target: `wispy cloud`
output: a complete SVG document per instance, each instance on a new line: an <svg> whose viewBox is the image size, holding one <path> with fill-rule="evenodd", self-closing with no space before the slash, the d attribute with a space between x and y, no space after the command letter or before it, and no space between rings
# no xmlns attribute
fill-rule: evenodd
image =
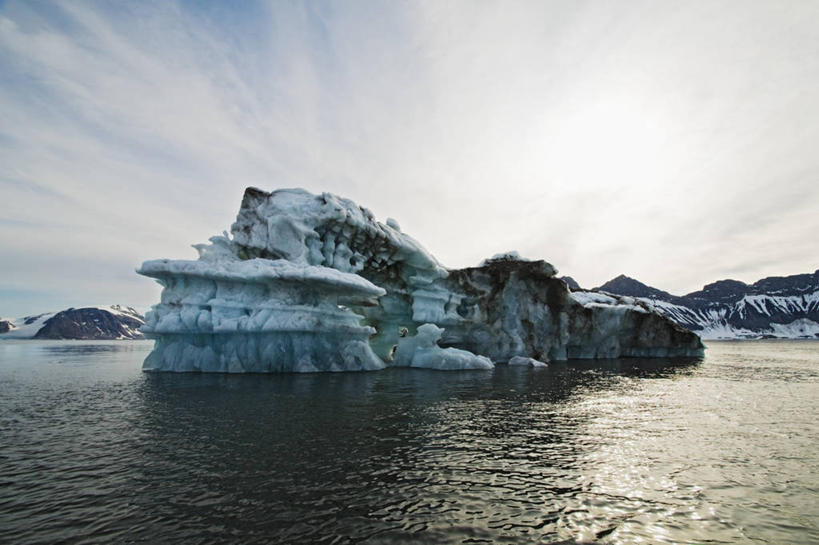
<svg viewBox="0 0 819 545"><path fill-rule="evenodd" d="M16 290L49 291L28 301L2 296L0 313L43 310L89 301L149 304L157 298L156 288L131 272L144 258L193 256L188 246L230 226L245 185L269 188L297 186L351 196L381 217L392 216L449 266L465 266L506 248L548 260L589 286L623 272L678 293L741 270L742 279L814 270L819 256L819 160L812 148L819 138L817 88L819 81L819 8L815 2L614 3L592 2L381 3L369 2L207 4L198 2L48 3L9 1L0 6L0 251L0 295Z"/></svg>

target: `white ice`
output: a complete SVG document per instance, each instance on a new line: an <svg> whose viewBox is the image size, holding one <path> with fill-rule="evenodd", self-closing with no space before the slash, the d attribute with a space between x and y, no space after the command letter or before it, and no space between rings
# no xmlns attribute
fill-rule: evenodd
<svg viewBox="0 0 819 545"><path fill-rule="evenodd" d="M385 291L360 276L324 267L297 264L283 260L252 259L244 261L191 261L155 260L144 263L139 273L157 279L164 287L160 303L147 313L143 333L158 342L143 366L146 370L217 372L297 372L371 370L383 368L384 364L371 350L368 340L375 332L374 328L360 325L361 317L345 307L349 303L370 304Z"/></svg>
<svg viewBox="0 0 819 545"><path fill-rule="evenodd" d="M495 366L489 359L483 356L479 356L467 351L454 348L441 348L437 344L445 330L433 324L428 323L419 326L415 336L400 338L395 352L394 365L398 366L444 370L485 369L491 369Z"/></svg>
<svg viewBox="0 0 819 545"><path fill-rule="evenodd" d="M529 357L519 356L513 356L508 362L508 366L520 366L538 368L548 367L548 364L538 360Z"/></svg>
<svg viewBox="0 0 819 545"><path fill-rule="evenodd" d="M604 307L615 307L619 310L631 310L643 313L649 312L645 305L639 303L637 298L622 296L600 292L584 291L573 291L569 294L573 300L587 308Z"/></svg>
<svg viewBox="0 0 819 545"><path fill-rule="evenodd" d="M252 259L243 261L224 261L220 262L160 259L145 262L139 270L139 274L158 278L185 277L206 279L216 281L237 282L251 284L277 283L298 286L307 286L320 287L333 293L354 296L376 297L386 294L385 290L373 284L360 276L321 266L308 266L296 264L285 260Z"/></svg>
<svg viewBox="0 0 819 545"><path fill-rule="evenodd" d="M372 212L350 200L328 193L314 195L302 189L280 189L266 196L262 193L257 200L242 209L231 229L235 244L264 251L297 264L320 265L337 269L343 272L359 272L365 261L372 265L405 262L413 267L415 273L426 273L429 281L447 274L445 269L427 250L411 237L402 233L395 219L383 224L376 221Z"/></svg>

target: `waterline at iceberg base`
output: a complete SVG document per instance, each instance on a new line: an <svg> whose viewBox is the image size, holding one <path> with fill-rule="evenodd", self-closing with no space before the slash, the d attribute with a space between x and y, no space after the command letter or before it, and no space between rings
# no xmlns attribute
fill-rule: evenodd
<svg viewBox="0 0 819 545"><path fill-rule="evenodd" d="M142 368L154 371L205 372L299 372L376 370L392 365L446 369L484 369L520 357L542 362L572 358L660 357L698 357L704 352L700 338L633 298L582 291L571 292L550 263L524 260L512 252L489 259L476 267L448 271L392 219L380 224L371 212L350 200L327 193L315 195L301 189L282 189L271 193L248 187L232 230L196 246L199 260L155 260L145 262L137 272L156 279L163 287L160 303L147 313L142 332L157 343Z"/></svg>

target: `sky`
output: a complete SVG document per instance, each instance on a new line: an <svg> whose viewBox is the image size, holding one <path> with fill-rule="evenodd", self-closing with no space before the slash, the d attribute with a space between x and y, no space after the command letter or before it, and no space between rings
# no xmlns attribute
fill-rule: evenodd
<svg viewBox="0 0 819 545"><path fill-rule="evenodd" d="M144 309L158 301L159 285L134 273L142 261L158 258L195 259L192 245L230 228L247 185L269 190L288 187L336 193L371 209L381 222L390 216L449 268L472 266L484 258L511 249L530 259L544 259L589 288L622 273L678 295L725 277L751 282L766 276L814 272L819 260L819 1L496 1L178 2L0 1L0 316L13 317L83 305L120 303Z"/></svg>

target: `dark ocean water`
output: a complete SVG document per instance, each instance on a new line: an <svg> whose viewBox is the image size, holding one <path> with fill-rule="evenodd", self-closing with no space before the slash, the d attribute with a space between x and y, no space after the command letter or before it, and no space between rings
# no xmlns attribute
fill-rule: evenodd
<svg viewBox="0 0 819 545"><path fill-rule="evenodd" d="M152 346L150 342L78 342L0 341L0 543L553 543L819 543L819 341L712 342L702 361L656 360L573 361L536 370L499 366L493 371L441 372L403 368L369 373L264 376L144 374L139 367Z"/></svg>

